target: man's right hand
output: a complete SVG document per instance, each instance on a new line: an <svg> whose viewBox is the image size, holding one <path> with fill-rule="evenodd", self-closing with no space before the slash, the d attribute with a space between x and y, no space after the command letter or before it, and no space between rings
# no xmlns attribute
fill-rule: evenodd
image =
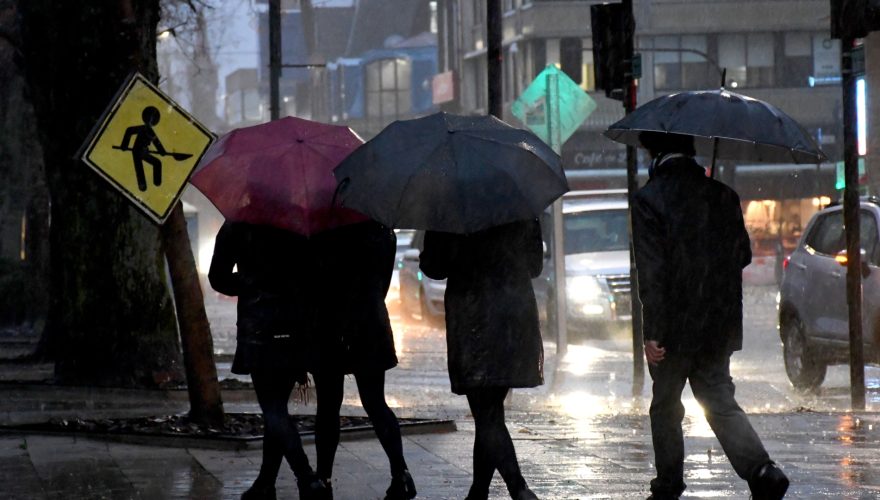
<svg viewBox="0 0 880 500"><path fill-rule="evenodd" d="M652 366L657 366L665 357L666 349L659 346L659 342L654 340L650 340L645 343L645 355L648 363Z"/></svg>

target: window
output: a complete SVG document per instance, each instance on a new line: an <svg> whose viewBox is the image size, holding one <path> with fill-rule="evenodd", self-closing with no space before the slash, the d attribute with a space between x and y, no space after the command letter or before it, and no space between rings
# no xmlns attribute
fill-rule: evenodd
<svg viewBox="0 0 880 500"><path fill-rule="evenodd" d="M747 55L746 59L747 65L747 85L750 87L769 87L774 85L774 38L772 34L766 33L752 33L747 36Z"/></svg>
<svg viewBox="0 0 880 500"><path fill-rule="evenodd" d="M843 217L843 212L840 211L826 215L821 216L812 232L805 243L814 250L819 253L827 255L835 255L846 247L845 241Z"/></svg>
<svg viewBox="0 0 880 500"><path fill-rule="evenodd" d="M654 43L655 52L654 56L655 88L660 89L698 89L716 87L719 79L713 78L714 66L705 58L708 53L708 37L704 35L690 35L688 36L659 36L655 38Z"/></svg>
<svg viewBox="0 0 880 500"><path fill-rule="evenodd" d="M627 250L629 246L628 225L628 210L598 210L571 213L564 216L564 227L565 233L564 246L566 255L595 252L603 252Z"/></svg>
<svg viewBox="0 0 880 500"><path fill-rule="evenodd" d="M786 87L800 87L807 86L811 75L813 62L812 60L811 41L811 36L807 33L785 33L783 36L782 59L780 62L780 70L778 73L778 85Z"/></svg>
<svg viewBox="0 0 880 500"><path fill-rule="evenodd" d="M383 123L398 119L410 113L411 109L410 83L411 79L411 63L408 59L399 58L379 60L369 63L366 68L366 115L369 120L377 119Z"/></svg>
<svg viewBox="0 0 880 500"><path fill-rule="evenodd" d="M722 34L718 36L718 63L721 68L726 69L726 76L725 87L732 89L745 86L747 74L746 57L746 39L745 35L737 34Z"/></svg>
<svg viewBox="0 0 880 500"><path fill-rule="evenodd" d="M720 77L714 77L714 67L706 58L703 54L708 55L708 49L707 36L703 35L681 36L681 48L684 49L681 54L682 84L682 88L689 89L697 89L717 87L720 83Z"/></svg>
<svg viewBox="0 0 880 500"><path fill-rule="evenodd" d="M862 209L860 216L860 235L861 247L865 249L867 261L874 266L880 265L880 244L878 244L878 229L875 218L871 212Z"/></svg>
<svg viewBox="0 0 880 500"><path fill-rule="evenodd" d="M678 89L682 88L681 81L681 67L680 40L678 36L659 36L654 39L654 48L658 49L654 56L655 89Z"/></svg>
<svg viewBox="0 0 880 500"><path fill-rule="evenodd" d="M751 33L747 34L724 34L718 35L718 65L727 70L725 86L730 89L734 89L742 87L770 87L775 85L775 39L772 33Z"/></svg>
<svg viewBox="0 0 880 500"><path fill-rule="evenodd" d="M831 214L825 215L818 221L814 229L808 238L806 244L818 253L830 256L834 256L846 249L846 240L843 211L838 211ZM878 244L878 228L873 214L866 210L860 210L860 234L861 246L865 250L867 261L873 265L880 263L880 244Z"/></svg>

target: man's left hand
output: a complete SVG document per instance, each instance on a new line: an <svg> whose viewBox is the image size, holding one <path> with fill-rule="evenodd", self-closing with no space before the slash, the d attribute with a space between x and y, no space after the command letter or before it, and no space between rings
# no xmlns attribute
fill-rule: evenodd
<svg viewBox="0 0 880 500"><path fill-rule="evenodd" d="M659 346L659 342L654 340L645 341L645 355L648 363L652 366L657 366L665 357L665 348Z"/></svg>

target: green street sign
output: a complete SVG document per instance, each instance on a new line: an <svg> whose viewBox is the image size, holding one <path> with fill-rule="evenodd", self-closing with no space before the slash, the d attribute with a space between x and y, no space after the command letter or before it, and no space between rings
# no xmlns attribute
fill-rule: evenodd
<svg viewBox="0 0 880 500"><path fill-rule="evenodd" d="M597 107L596 102L568 76L554 65L548 65L533 81L512 105L512 114L543 140L555 149L559 150L564 142L574 133L583 122Z"/></svg>

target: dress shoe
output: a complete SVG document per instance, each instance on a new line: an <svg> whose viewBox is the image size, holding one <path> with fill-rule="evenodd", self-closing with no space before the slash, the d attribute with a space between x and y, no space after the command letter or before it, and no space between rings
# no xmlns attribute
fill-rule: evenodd
<svg viewBox="0 0 880 500"><path fill-rule="evenodd" d="M761 466L748 483L754 500L779 500L783 498L789 486L789 481L785 474L773 463L771 462Z"/></svg>

